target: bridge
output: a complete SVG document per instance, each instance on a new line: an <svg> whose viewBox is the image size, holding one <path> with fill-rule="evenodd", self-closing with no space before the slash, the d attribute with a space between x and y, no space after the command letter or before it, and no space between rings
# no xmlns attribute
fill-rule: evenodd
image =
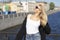
<svg viewBox="0 0 60 40"><path fill-rule="evenodd" d="M19 24L22 24L23 21L26 15L30 13L16 13L16 14L9 14L9 15L0 15L0 30L4 30L5 29ZM31 13L31 12L30 12ZM33 13L33 12L32 13Z"/></svg>

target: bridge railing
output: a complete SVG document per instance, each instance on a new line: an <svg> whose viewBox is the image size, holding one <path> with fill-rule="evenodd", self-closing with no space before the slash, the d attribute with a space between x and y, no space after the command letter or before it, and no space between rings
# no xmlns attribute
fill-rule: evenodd
<svg viewBox="0 0 60 40"><path fill-rule="evenodd" d="M1 30L14 26L22 23L26 15L30 14L29 13L34 13L32 12L27 13L25 12L21 13L19 13L6 15L2 14L0 16L0 30Z"/></svg>

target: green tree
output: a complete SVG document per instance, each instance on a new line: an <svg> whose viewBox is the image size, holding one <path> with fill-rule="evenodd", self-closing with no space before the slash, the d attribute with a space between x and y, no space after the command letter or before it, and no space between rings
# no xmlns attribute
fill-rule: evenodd
<svg viewBox="0 0 60 40"><path fill-rule="evenodd" d="M50 10L53 10L55 8L55 4L52 2L50 2Z"/></svg>
<svg viewBox="0 0 60 40"><path fill-rule="evenodd" d="M10 6L9 5L5 5L5 10L8 11L10 10Z"/></svg>

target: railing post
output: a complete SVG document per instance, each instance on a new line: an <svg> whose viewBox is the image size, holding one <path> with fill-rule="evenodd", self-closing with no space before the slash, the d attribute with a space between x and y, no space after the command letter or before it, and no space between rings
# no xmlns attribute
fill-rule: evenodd
<svg viewBox="0 0 60 40"><path fill-rule="evenodd" d="M4 15L2 15L3 17L3 21L4 19Z"/></svg>

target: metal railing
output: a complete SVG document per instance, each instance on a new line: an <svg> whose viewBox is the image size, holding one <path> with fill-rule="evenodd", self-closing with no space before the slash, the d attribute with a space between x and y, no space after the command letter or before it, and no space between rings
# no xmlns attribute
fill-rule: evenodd
<svg viewBox="0 0 60 40"><path fill-rule="evenodd" d="M6 15L2 14L0 16L0 30L1 30L14 26L22 23L26 15L30 14L28 13L34 13L32 12L27 13L23 12L24 13L19 13Z"/></svg>

